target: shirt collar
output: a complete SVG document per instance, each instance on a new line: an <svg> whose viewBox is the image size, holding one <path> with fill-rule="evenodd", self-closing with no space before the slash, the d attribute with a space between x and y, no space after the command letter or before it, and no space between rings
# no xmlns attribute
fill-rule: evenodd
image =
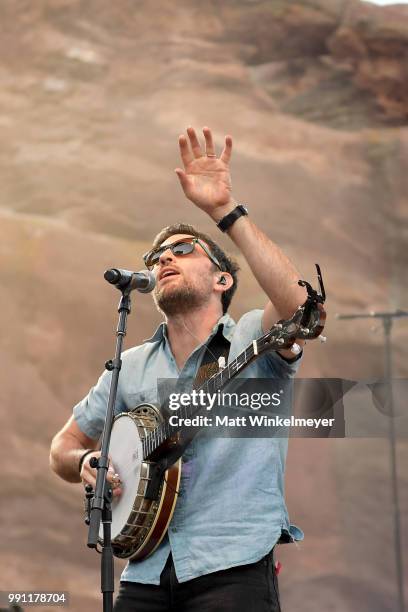
<svg viewBox="0 0 408 612"><path fill-rule="evenodd" d="M221 328L223 336L230 342L232 337L236 323L228 313L227 313L222 316L214 326L210 335L210 337L214 336L217 332ZM157 328L153 335L149 338L142 341L145 342L150 342L152 343L157 342L161 342L165 338L167 338L167 324L163 321Z"/></svg>

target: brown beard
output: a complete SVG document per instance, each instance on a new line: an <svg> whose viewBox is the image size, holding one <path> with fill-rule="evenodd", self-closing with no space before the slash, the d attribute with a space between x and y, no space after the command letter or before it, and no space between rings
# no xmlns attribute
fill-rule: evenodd
<svg viewBox="0 0 408 612"><path fill-rule="evenodd" d="M206 299L197 289L185 283L183 286L170 291L164 287L161 290L156 288L153 294L153 298L157 308L160 311L168 316L172 316L193 310L201 306L205 303Z"/></svg>

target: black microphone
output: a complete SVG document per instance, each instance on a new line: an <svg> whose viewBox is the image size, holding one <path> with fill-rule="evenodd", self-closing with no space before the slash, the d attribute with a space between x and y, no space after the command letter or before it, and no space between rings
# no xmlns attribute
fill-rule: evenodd
<svg viewBox="0 0 408 612"><path fill-rule="evenodd" d="M124 289L129 290L137 289L139 292L148 293L154 289L156 283L156 279L154 273L150 271L145 271L135 272L127 270L113 268L105 271L104 276L105 280L114 285L120 290Z"/></svg>

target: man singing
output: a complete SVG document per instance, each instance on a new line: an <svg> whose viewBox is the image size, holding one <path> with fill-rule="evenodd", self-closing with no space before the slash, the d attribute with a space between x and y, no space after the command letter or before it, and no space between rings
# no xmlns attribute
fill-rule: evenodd
<svg viewBox="0 0 408 612"><path fill-rule="evenodd" d="M277 580L272 552L278 541L291 541L302 537L300 530L291 527L284 499L284 469L287 446L286 438L229 438L196 436L184 452L179 496L167 534L157 549L143 561L130 561L122 574L120 588L114 607L116 612L183 612L263 612L280 610ZM157 378L195 377L210 341L219 333L228 342L230 361L280 319L289 319L306 298L306 290L297 284L299 274L284 253L253 222L244 206L237 204L232 195L229 166L233 140L227 135L222 153L217 157L210 128L203 128L205 150L192 127L178 139L183 168L175 170L186 197L211 218L221 231L226 232L241 251L256 279L268 297L266 308L247 312L236 324L227 312L237 285L237 266L210 237L183 223L164 228L156 237L151 249L144 257L146 266L156 274L154 301L165 320L151 338L123 353L115 414L134 408L138 403L157 401ZM52 469L67 481L95 485L96 470L90 467L90 457L99 456L97 449L105 418L111 373L105 371L87 396L75 406L72 416L53 440L50 457ZM296 373L301 357L287 349L265 353L246 369L247 377L267 379L292 378ZM120 477L111 464L107 476L116 497L122 493Z"/></svg>

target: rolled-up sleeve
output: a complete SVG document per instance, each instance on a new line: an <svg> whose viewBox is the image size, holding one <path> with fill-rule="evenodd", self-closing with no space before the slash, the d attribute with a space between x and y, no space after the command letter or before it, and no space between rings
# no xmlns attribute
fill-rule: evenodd
<svg viewBox="0 0 408 612"><path fill-rule="evenodd" d="M73 409L73 415L81 431L93 439L98 439L102 432L104 424L106 413L109 395L111 376L111 372L105 371L100 377L96 385L90 391L87 396L80 401Z"/></svg>

